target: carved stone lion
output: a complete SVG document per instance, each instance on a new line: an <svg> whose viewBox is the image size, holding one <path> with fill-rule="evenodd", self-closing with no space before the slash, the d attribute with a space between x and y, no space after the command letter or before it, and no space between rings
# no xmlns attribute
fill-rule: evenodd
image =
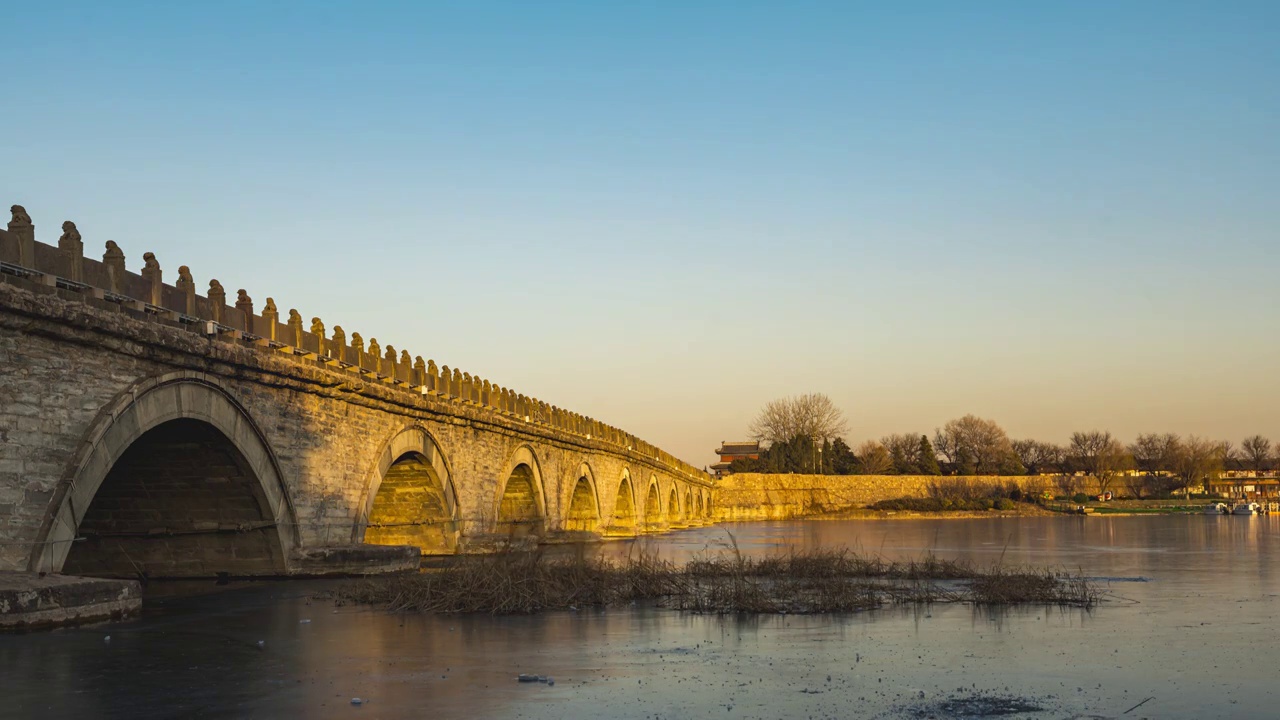
<svg viewBox="0 0 1280 720"><path fill-rule="evenodd" d="M75 223L71 221L65 221L62 225L63 234L60 237L58 243L60 249L82 252L83 248L82 238L76 227Z"/></svg>
<svg viewBox="0 0 1280 720"><path fill-rule="evenodd" d="M9 224L9 229L14 230L20 228L24 228L32 226L32 222L31 218L23 206L15 204L11 206L11 210L12 218Z"/></svg>

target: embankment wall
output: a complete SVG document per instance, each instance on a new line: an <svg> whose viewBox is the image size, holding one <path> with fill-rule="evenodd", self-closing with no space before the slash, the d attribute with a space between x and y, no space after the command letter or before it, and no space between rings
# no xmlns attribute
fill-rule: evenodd
<svg viewBox="0 0 1280 720"><path fill-rule="evenodd" d="M907 497L927 497L932 483L965 483L984 488L1015 484L1025 492L1037 494L1045 490L1058 493L1053 476L978 476L828 475L737 473L719 480L714 495L714 516L717 521L779 520L858 509L879 501ZM1088 477L1076 477L1078 492L1098 493L1097 481Z"/></svg>

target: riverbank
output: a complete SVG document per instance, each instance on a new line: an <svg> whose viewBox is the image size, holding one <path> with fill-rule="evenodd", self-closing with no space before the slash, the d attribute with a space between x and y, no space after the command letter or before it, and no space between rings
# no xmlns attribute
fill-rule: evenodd
<svg viewBox="0 0 1280 720"><path fill-rule="evenodd" d="M1088 501L1078 502L1066 498L1043 503L1026 501L1056 490L1049 476L850 476L738 473L720 479L715 494L714 516L717 522L771 521L813 518L875 519L1013 517L1032 517L1060 514L1076 514L1082 506L1092 514L1107 515L1193 514L1202 512L1209 499L1199 503L1185 499ZM1098 495L1097 483L1090 478L1079 478L1079 491L1092 498ZM926 506L938 504L937 511Z"/></svg>
<svg viewBox="0 0 1280 720"><path fill-rule="evenodd" d="M26 631L89 623L110 619L119 619L137 613L143 601L138 581L40 574L25 572L0 572L0 631Z"/></svg>
<svg viewBox="0 0 1280 720"><path fill-rule="evenodd" d="M717 522L765 520L784 520L843 513L860 510L880 502L906 498L925 499L937 494L939 487L957 490L970 497L1007 497L1015 490L1023 497L1037 497L1050 488L1048 478L1036 476L945 476L867 475L820 475L736 473L719 480L715 489L713 515ZM1083 492L1096 492L1096 488L1082 487Z"/></svg>
<svg viewBox="0 0 1280 720"><path fill-rule="evenodd" d="M1142 516L1193 515L1203 514L1203 507L1181 505L1173 506L1159 505L1147 506L1094 502L1081 505L1067 501L1054 501L1048 506L1036 503L1017 503L1014 508L1006 510L993 509L984 511L956 510L923 511L905 510L881 510L869 508L854 509L798 517L794 519L819 520L859 520L970 519L1032 517L1053 517L1067 515L1085 515L1113 517ZM1089 512L1081 513L1080 507L1084 508Z"/></svg>
<svg viewBox="0 0 1280 720"><path fill-rule="evenodd" d="M990 510L984 511L962 510L920 511L902 510L879 510L867 508L847 510L808 516L796 519L827 520L849 520L853 519L874 520L948 519L973 519L1058 516L1064 514L1032 503L1018 503L1015 508L1007 510Z"/></svg>

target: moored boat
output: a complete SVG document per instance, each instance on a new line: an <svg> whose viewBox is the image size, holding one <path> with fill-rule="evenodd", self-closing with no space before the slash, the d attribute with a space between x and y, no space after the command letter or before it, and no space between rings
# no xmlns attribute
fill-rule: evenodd
<svg viewBox="0 0 1280 720"><path fill-rule="evenodd" d="M1219 503L1212 503L1206 506L1203 511L1203 514L1208 515L1220 515L1227 514L1228 510L1225 503L1217 502Z"/></svg>
<svg viewBox="0 0 1280 720"><path fill-rule="evenodd" d="M1258 513L1258 504L1254 502L1249 502L1247 503L1241 503L1234 506L1231 511L1231 514L1236 515L1253 515Z"/></svg>

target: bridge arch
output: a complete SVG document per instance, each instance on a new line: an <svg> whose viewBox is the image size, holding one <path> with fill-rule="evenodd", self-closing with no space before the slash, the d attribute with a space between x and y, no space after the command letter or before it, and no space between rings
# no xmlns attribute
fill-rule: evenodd
<svg viewBox="0 0 1280 720"><path fill-rule="evenodd" d="M694 506L692 490L686 486L685 491L683 507L683 516L686 522L693 522L697 517L694 513Z"/></svg>
<svg viewBox="0 0 1280 720"><path fill-rule="evenodd" d="M609 525L609 533L616 535L635 535L637 523L636 500L635 491L629 469L624 467L621 473L613 511Z"/></svg>
<svg viewBox="0 0 1280 720"><path fill-rule="evenodd" d="M400 430L385 442L366 479L365 500L353 531L353 541L374 544L411 545L419 547L423 554L450 554L456 551L460 532L459 523L460 510L449 464L437 441L425 427L416 424Z"/></svg>
<svg viewBox="0 0 1280 720"><path fill-rule="evenodd" d="M562 507L566 508L563 521L563 530L573 532L594 532L599 528L602 515L594 473L588 463L584 461L578 467L575 478L572 483L567 484L568 496L562 499Z"/></svg>
<svg viewBox="0 0 1280 720"><path fill-rule="evenodd" d="M682 518L680 499L678 489L673 481L668 494L667 503L667 520L669 525L673 525L679 523Z"/></svg>
<svg viewBox="0 0 1280 720"><path fill-rule="evenodd" d="M202 373L181 371L145 379L125 390L100 411L73 456L57 489L29 565L32 571L61 572L71 555L75 571L102 574L142 574L152 576L203 576L226 572L249 575L286 574L293 549L298 545L296 517L277 460L266 439L245 408L226 389ZM94 539L77 543L73 553L73 541L84 531L94 531Z"/></svg>
<svg viewBox="0 0 1280 720"><path fill-rule="evenodd" d="M664 521L660 487L656 476L650 475L644 508L644 515L645 529L651 531L657 531L662 529Z"/></svg>
<svg viewBox="0 0 1280 720"><path fill-rule="evenodd" d="M499 477L495 502L496 532L516 537L542 533L546 516L546 504L541 470L535 454L529 445L521 445L512 454Z"/></svg>

